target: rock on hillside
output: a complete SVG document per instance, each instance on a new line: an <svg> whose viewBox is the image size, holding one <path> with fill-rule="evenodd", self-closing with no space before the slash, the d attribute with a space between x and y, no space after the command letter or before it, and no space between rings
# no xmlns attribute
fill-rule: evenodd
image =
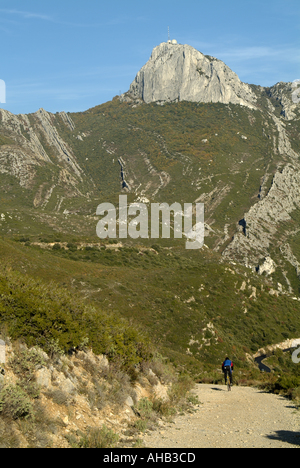
<svg viewBox="0 0 300 468"><path fill-rule="evenodd" d="M270 88L269 92L271 97L276 99L282 106L282 115L288 120L293 120L297 115L296 111L300 108L298 105L300 102L299 94L300 90L300 84L299 80L295 80L297 81L287 83L281 82L277 84Z"/></svg>
<svg viewBox="0 0 300 468"><path fill-rule="evenodd" d="M277 171L274 177L271 188L266 197L257 203L253 205L240 223L240 231L235 234L232 241L223 253L223 256L230 260L231 259L241 260L245 265L250 266L254 269L264 257L268 257L270 246L278 243L281 252L285 258L286 256L283 250L284 244L284 236L278 236L278 228L279 224L291 221L291 213L300 208L299 186L300 182L299 171L299 164L287 164L282 171Z"/></svg>
<svg viewBox="0 0 300 468"><path fill-rule="evenodd" d="M108 432L114 434L115 442L125 445L133 443L139 435L139 426L134 428L135 422L140 419L139 410L139 401L158 399L167 402L170 383L162 382L149 366L139 370L135 381L131 381L128 375L102 355L96 355L90 350L78 351L70 355L55 354L51 357L38 347L28 348L19 342L12 345L8 339L6 343L6 363L4 364L5 374L0 376L0 448L25 448L29 447L40 448L67 448L79 446L87 442L92 449L93 441L88 439L91 431L99 436ZM28 420L28 425L23 423Z"/></svg>
<svg viewBox="0 0 300 468"><path fill-rule="evenodd" d="M247 106L251 108L255 106L256 98L249 85L242 83L235 73L221 61L213 57L204 55L189 45L162 43L155 47L149 60L138 73L129 90L127 95L135 99L142 99L145 103L156 102L184 101L199 102L218 102L226 104L231 103ZM126 100L126 94L121 98Z"/></svg>

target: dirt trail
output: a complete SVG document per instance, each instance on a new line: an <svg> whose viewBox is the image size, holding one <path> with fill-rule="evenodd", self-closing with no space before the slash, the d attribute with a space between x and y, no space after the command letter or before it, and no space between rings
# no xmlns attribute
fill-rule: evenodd
<svg viewBox="0 0 300 468"><path fill-rule="evenodd" d="M159 430L145 435L144 440L145 446L151 448L270 448L300 448L300 412L295 409L292 402L281 396L265 393L257 389L249 387L233 387L232 392L227 392L227 388L223 385L212 385L198 384L193 392L197 395L201 404L196 409L195 413L176 417L173 423L163 423Z"/></svg>

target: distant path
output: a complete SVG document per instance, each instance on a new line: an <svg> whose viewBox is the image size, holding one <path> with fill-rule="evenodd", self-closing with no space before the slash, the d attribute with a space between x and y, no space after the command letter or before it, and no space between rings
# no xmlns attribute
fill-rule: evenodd
<svg viewBox="0 0 300 468"><path fill-rule="evenodd" d="M270 374L271 370L269 367L262 363L263 360L267 358L267 357L266 353L265 355L262 355L256 358L255 357L255 361L258 365L260 370L265 372Z"/></svg>
<svg viewBox="0 0 300 468"><path fill-rule="evenodd" d="M267 366L261 362L269 356L266 354L262 354L264 355L259 356L254 359L256 363L257 363L260 370L266 372L266 373L270 373L271 371L270 367ZM286 352L293 351L296 349L296 346L293 346L293 347L285 349L281 349L284 353ZM299 340L295 340L296 343Z"/></svg>
<svg viewBox="0 0 300 468"><path fill-rule="evenodd" d="M237 448L254 448L258 447L265 448L300 448L300 411L295 410L292 402L281 396L264 393L257 389L249 387L233 387L232 392L227 392L227 388L223 385L213 385L197 384L194 393L198 395L201 404L194 413L176 417L173 423L163 423L157 431L148 433L144 437L145 446L151 448L224 448L228 447Z"/></svg>

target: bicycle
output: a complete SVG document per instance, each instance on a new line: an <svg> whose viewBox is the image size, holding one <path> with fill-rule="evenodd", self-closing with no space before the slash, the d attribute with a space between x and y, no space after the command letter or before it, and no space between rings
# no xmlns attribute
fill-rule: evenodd
<svg viewBox="0 0 300 468"><path fill-rule="evenodd" d="M225 386L227 383L227 390L230 391L231 391L232 387L231 379L232 373L231 375L230 371L225 371Z"/></svg>

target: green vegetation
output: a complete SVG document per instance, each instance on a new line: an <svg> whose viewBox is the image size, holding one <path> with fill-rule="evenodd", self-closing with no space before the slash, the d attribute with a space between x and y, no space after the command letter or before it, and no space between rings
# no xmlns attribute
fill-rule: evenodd
<svg viewBox="0 0 300 468"><path fill-rule="evenodd" d="M90 429L86 434L82 435L78 443L73 445L76 448L99 448L97 449L106 448L110 448L115 447L117 443L119 438L117 434L112 430L108 429L104 424L101 429L94 428Z"/></svg>
<svg viewBox="0 0 300 468"><path fill-rule="evenodd" d="M271 295L270 290L275 286L271 279L258 276L245 267L219 264L219 257L208 250L186 251L181 244L175 245L170 249L154 244L133 246L130 242L122 247L107 243L99 251L99 245L74 249L77 242L69 242L70 250L46 250L37 246L28 246L21 242L0 241L0 252L4 263L12 266L15 272L3 267L0 273L0 322L14 339L22 337L29 346L38 345L51 353L54 345L65 351L73 347L80 347L86 339L96 353L103 353L128 368L149 358L153 346L180 368L186 368L201 379L204 372L219 368L225 354L230 354L235 361L237 368L246 374L253 368L246 358L246 354L253 354L260 348L298 336L300 332L299 303L286 295Z"/></svg>
<svg viewBox="0 0 300 468"><path fill-rule="evenodd" d="M89 343L97 354L103 353L121 362L124 367L130 367L149 357L150 352L147 340L139 333L120 318L110 314L106 314L90 305L86 305L83 300L73 298L68 291L58 287L53 283L47 286L40 281L4 269L0 273L0 326L5 327L10 337L15 340L21 337L28 346L40 346L51 354L53 349L53 340L57 340L60 348L66 352L73 348L80 348L81 344L88 338ZM22 355L18 358L22 360ZM22 366L19 361L18 366Z"/></svg>
<svg viewBox="0 0 300 468"><path fill-rule="evenodd" d="M294 363L292 359L292 351L282 351L281 349L277 349L267 356L263 363L270 367L271 373L265 376L262 383L260 384L262 388L277 394L282 394L295 401L295 406L300 407L300 369L299 364Z"/></svg>
<svg viewBox="0 0 300 468"><path fill-rule="evenodd" d="M17 385L9 384L1 388L0 395L0 414L6 417L12 418L13 420L21 418L30 419L34 418L33 406L29 396L27 394L22 388Z"/></svg>
<svg viewBox="0 0 300 468"><path fill-rule="evenodd" d="M1 192L0 252L2 264L0 271L0 325L14 340L21 338L30 346L39 346L53 356L87 344L97 353L103 353L132 376L134 367L148 361L156 349L179 369L187 371L198 380L219 380L217 371L226 353L235 361L240 381L258 381L259 373L248 357L262 347L300 336L300 304L287 295L271 295L270 291L277 288L277 283L286 284L282 271L286 271L296 295L299 290L299 279L295 268L288 262L282 264L271 278L259 277L246 267L223 264L220 254L224 246L224 227L226 223L229 243L239 221L258 198L262 177L268 172L268 189L280 158L273 150L278 133L269 114L235 105L180 103L161 106L154 104L135 106L114 100L84 112L71 114L76 130L70 131L58 113L52 119L55 128L72 150L83 172L81 180L62 174L63 164L57 161L54 150L40 135L45 151L57 164L36 165L30 185L21 187L15 176L0 174ZM96 236L96 209L99 202L108 201L117 205L121 187L119 157L126 161L126 177L132 180L133 190L128 195L129 204L136 198L134 191L141 183L145 196L151 201L160 181L158 173L167 172L170 181L157 192L154 201L175 202L193 202L197 199L205 200L206 220L213 229L205 240L207 247L198 252L186 251L182 240L132 241L100 241ZM300 263L299 236L295 231L299 224L299 213L295 210L291 220L278 228L278 238L290 243L296 257ZM294 148L298 150L299 122L288 130ZM261 109L267 109L268 90L262 93L258 88L252 87L259 96ZM0 145L15 143L11 135L4 133L0 123ZM294 371L284 361L278 372L287 372L286 381ZM283 107L274 99L277 116ZM37 117L30 115L30 123L35 129ZM218 253L213 250L220 241L222 246ZM27 131L23 127L22 134L28 139ZM36 390L24 389L33 396ZM277 385L287 386L284 379ZM121 394L116 387L116 399ZM275 245L274 257L279 253ZM164 405L155 403L163 411Z"/></svg>

